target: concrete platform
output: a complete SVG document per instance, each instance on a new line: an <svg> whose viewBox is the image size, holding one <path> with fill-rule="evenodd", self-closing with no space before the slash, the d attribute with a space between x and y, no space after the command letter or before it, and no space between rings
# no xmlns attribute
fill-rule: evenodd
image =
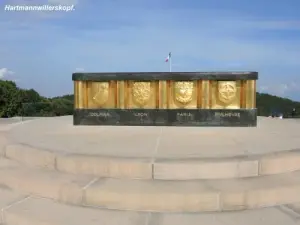
<svg viewBox="0 0 300 225"><path fill-rule="evenodd" d="M192 128L132 127L74 127L68 124L72 118L63 117L59 118L48 118L16 123L1 123L0 128L0 201L1 215L0 222L7 225L42 224L81 224L87 221L91 224L136 224L158 225L204 223L210 225L247 224L299 224L300 178L299 121L259 118L259 128ZM251 150L254 145L253 151L247 152L243 150L247 146Z"/></svg>
<svg viewBox="0 0 300 225"><path fill-rule="evenodd" d="M26 164L40 166L75 174L86 174L104 177L149 179L169 180L218 179L252 177L290 172L300 170L300 123L295 120L283 120L268 118L258 118L258 128L180 127L146 127L86 126L72 126L72 117L59 117L57 118L46 118L27 121L17 126L12 127L6 134L7 140L10 144L5 147L2 154L7 157Z"/></svg>
<svg viewBox="0 0 300 225"><path fill-rule="evenodd" d="M7 159L0 158L0 185L14 190L25 195L35 195L68 204L84 207L98 207L108 209L155 212L209 212L238 211L248 209L254 209L295 203L300 202L300 172L252 178L240 179L210 180L178 181L170 181L127 179L122 179L102 178L86 175L76 175L37 168L31 168Z"/></svg>
<svg viewBox="0 0 300 225"><path fill-rule="evenodd" d="M251 128L193 127L131 127L101 126L96 127L92 126L72 126L72 117L58 117L56 118L48 118L36 120L20 125L11 131L10 135L15 141L44 149L61 152L76 154L94 155L137 158L174 159L217 158L263 154L300 148L300 123L296 123L292 120L284 120L265 118L258 118L258 128ZM24 135L26 133L31 135Z"/></svg>
<svg viewBox="0 0 300 225"><path fill-rule="evenodd" d="M299 219L300 217L298 205L292 205L253 210L238 212L214 213L200 214L188 214L178 213L174 214L160 213L152 213L134 212L86 208L64 205L48 199L40 198L36 196L22 196L15 193L10 190L0 188L0 206L1 212L0 223L7 225L23 225L27 224L34 225L80 225L84 224L97 225L101 224L110 225L182 225L206 224L207 225L254 225L296 225L300 224Z"/></svg>

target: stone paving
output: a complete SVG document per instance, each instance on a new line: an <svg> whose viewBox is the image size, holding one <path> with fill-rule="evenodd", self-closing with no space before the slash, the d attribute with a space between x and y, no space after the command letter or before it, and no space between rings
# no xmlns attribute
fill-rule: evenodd
<svg viewBox="0 0 300 225"><path fill-rule="evenodd" d="M73 127L71 117L39 119L28 122L21 122L17 120L0 120L0 158L8 140L4 139L8 136L11 141L49 150L54 152L109 156L137 158L153 158L158 159L169 158L173 159L212 158L219 159L226 157L250 156L274 153L300 149L300 120L283 120L267 118L259 118L258 128L194 128L156 127ZM38 190L42 194L46 191L50 197L57 194L53 190L65 193L68 189L63 189L58 185L58 181L63 185L68 185L62 177L77 176L60 174L58 179L57 172L45 171L50 168L37 169L33 167L29 169L23 163L24 171L20 173L13 169L14 162L4 159L5 163L0 165L0 203L1 214L0 225L69 225L94 224L115 225L119 224L130 225L192 225L196 224L217 225L300 225L300 204L283 205L258 209L232 212L192 213L172 213L138 212L73 206L45 198L41 198L34 194L34 190ZM275 176L276 185L280 185L280 180L284 183L291 178L291 174ZM284 195L284 188L278 188L271 196L279 197ZM261 198L270 199L271 195L261 193ZM269 187L275 184L270 176L270 183L266 178ZM36 174L25 174L30 170L35 170ZM226 182L220 180L216 182L226 186ZM14 184L9 186L1 182L3 180L8 180L7 184ZM43 173L53 173L53 176L44 176ZM260 200L260 194L256 193L256 201ZM300 175L293 179L294 182L300 180ZM34 186L34 181L38 181L39 187ZM16 177L7 175L16 173ZM14 179L22 176L25 179ZM293 163L287 162L286 167ZM76 184L71 182L69 187ZM296 160L293 164L300 164ZM293 194L289 192L291 200ZM6 170L11 172L5 175ZM22 189L29 192L21 192ZM57 195L60 199L63 195ZM252 180L245 180L249 183ZM234 189L239 190L239 186Z"/></svg>
<svg viewBox="0 0 300 225"><path fill-rule="evenodd" d="M32 196L22 196L0 188L0 205L2 213L0 220L0 224L11 225L80 225L84 224L95 225L144 225L193 225L197 224L214 225L300 225L300 215L298 211L292 209L296 207L286 206L275 207L256 210L250 210L239 212L217 213L195 214L177 213L173 214L159 213L143 213L111 210L83 208L60 204L53 201Z"/></svg>
<svg viewBox="0 0 300 225"><path fill-rule="evenodd" d="M300 123L289 119L283 120L268 118L258 118L258 128L202 127L145 127L93 126L72 126L72 117L67 116L65 117L40 119L25 123L10 131L8 136L16 142L32 146L60 152L90 155L147 158L189 159L202 158L218 158L257 155L291 150L300 149Z"/></svg>

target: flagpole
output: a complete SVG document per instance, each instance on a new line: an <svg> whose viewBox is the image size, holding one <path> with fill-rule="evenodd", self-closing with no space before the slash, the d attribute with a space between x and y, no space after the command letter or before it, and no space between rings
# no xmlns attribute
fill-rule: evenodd
<svg viewBox="0 0 300 225"><path fill-rule="evenodd" d="M166 62L169 64L169 72L172 72L172 57L171 52L169 52L168 56L165 61Z"/></svg>

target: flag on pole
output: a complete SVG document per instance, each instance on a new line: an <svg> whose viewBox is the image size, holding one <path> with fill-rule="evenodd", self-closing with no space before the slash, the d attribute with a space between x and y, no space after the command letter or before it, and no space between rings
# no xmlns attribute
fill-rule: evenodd
<svg viewBox="0 0 300 225"><path fill-rule="evenodd" d="M165 62L168 62L170 60L171 56L171 52L170 51L167 57L166 56Z"/></svg>

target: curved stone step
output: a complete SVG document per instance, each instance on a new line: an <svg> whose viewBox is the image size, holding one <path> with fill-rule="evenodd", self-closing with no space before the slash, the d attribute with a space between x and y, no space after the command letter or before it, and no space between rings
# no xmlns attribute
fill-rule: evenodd
<svg viewBox="0 0 300 225"><path fill-rule="evenodd" d="M4 225L22 225L26 224L35 225L81 225L83 224L96 225L102 224L109 225L183 225L205 224L207 225L222 225L247 224L264 225L268 224L277 225L294 225L298 224L299 213L291 212L287 207L277 207L235 212L219 213L197 214L171 213L173 214L133 212L114 210L94 209L83 207L78 207L60 204L51 200L34 197L29 197L13 204L3 210L2 216ZM0 192L0 199L7 197Z"/></svg>
<svg viewBox="0 0 300 225"><path fill-rule="evenodd" d="M300 202L300 172L295 172L282 175L273 175L265 177L261 177L242 179L212 180L186 181L131 180L119 179L103 179L85 175L74 175L39 169L25 168L18 164L6 159L0 159L0 184L1 184L26 194L32 194L52 199L69 204L114 209L161 212L208 212L251 209Z"/></svg>
<svg viewBox="0 0 300 225"><path fill-rule="evenodd" d="M142 179L173 180L217 179L238 178L255 177L269 175L280 174L300 170L300 150L294 150L267 154L257 155L249 157L245 156L221 158L217 158L171 159L157 159L153 160L145 158L96 156L72 154L66 154L59 152L49 151L20 144L13 144L9 143L2 151L2 155L8 158L28 165L32 165L69 173L74 174L85 174L100 177Z"/></svg>
<svg viewBox="0 0 300 225"><path fill-rule="evenodd" d="M0 225L5 224L3 212L8 209L12 207L14 205L20 203L24 201L29 197L25 195L17 193L13 191L8 187L4 185L0 185L0 214Z"/></svg>
<svg viewBox="0 0 300 225"><path fill-rule="evenodd" d="M300 141L299 124L289 120L277 120L259 117L257 128L216 128L198 127L194 128L180 127L136 127L102 126L72 126L72 115L64 117L44 118L21 123L6 131L6 135L12 143L4 151L6 157L31 165L35 165L73 174L88 174L100 177L129 178L168 180L217 179L255 177L259 176L283 173L300 170Z"/></svg>
<svg viewBox="0 0 300 225"><path fill-rule="evenodd" d="M84 224L95 225L103 224L110 225L137 225L146 224L148 213L131 212L125 211L118 211L91 209L84 207L77 207L68 205L60 204L49 199L45 199L33 196L22 196L7 190L2 190L0 187L0 210L1 208L0 224L11 225L22 225L26 224L35 225L80 225Z"/></svg>

